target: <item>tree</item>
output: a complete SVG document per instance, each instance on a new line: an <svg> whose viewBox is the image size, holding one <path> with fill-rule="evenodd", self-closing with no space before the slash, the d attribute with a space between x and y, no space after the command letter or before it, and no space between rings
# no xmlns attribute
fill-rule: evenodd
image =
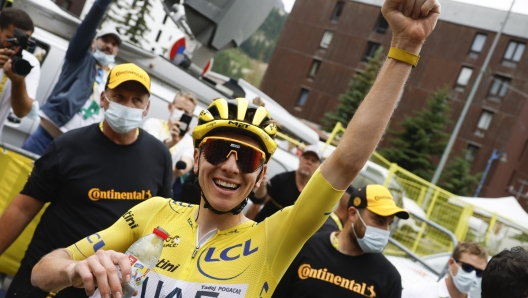
<svg viewBox="0 0 528 298"><path fill-rule="evenodd" d="M470 162L465 159L461 157L457 156L451 161L447 165L442 175L442 180L439 184L439 186L452 193L461 196L473 196L475 190L475 186L478 185L480 177L483 173L479 173L475 175L471 175L470 170L471 170L471 166Z"/></svg>
<svg viewBox="0 0 528 298"><path fill-rule="evenodd" d="M116 30L122 35L127 37L132 43L139 44L145 39L144 37L150 30L147 25L147 17L152 19L150 12L152 8L152 4L153 0L133 0L129 4L130 0L113 0L103 22L104 23L112 22L116 24Z"/></svg>
<svg viewBox="0 0 528 298"><path fill-rule="evenodd" d="M261 26L244 42L239 47L251 58L257 60L262 55L263 62L268 63L276 44L288 15L289 14L281 14L277 8L273 8Z"/></svg>
<svg viewBox="0 0 528 298"><path fill-rule="evenodd" d="M341 122L342 125L347 125L362 101L369 91L375 80L382 64L382 46L376 52L374 56L368 60L365 69L355 74L349 84L347 91L343 94L340 95L338 99L340 102L337 107L335 112L327 112L322 120L323 124L323 128L327 131L331 132L337 122Z"/></svg>
<svg viewBox="0 0 528 298"><path fill-rule="evenodd" d="M426 108L414 113L414 117L406 116L400 123L402 131L389 130L389 134L393 136L390 141L392 147L381 150L380 152L384 157L411 172L427 180L431 178L434 168L431 157L436 156L441 156L447 143L446 139L450 135L445 132L445 127L449 122L449 109L447 104L447 100L449 96L449 89L445 88L437 91L428 99Z"/></svg>

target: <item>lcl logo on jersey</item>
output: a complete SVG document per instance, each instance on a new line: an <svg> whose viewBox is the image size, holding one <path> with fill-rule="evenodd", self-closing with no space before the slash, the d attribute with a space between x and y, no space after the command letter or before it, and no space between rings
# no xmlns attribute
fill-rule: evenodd
<svg viewBox="0 0 528 298"><path fill-rule="evenodd" d="M218 262L228 262L237 260L241 258L246 257L258 251L258 247L252 247L251 242L251 238L243 243L236 244L221 250L215 247L211 247L207 250L202 251L198 258L197 265L199 272L206 277L217 280L229 280L238 277L248 269L250 265L249 265L240 272L234 273L227 277L214 276L206 272L203 267L208 268L221 266L223 272L225 272L226 265ZM220 270L210 270L210 272L217 272Z"/></svg>

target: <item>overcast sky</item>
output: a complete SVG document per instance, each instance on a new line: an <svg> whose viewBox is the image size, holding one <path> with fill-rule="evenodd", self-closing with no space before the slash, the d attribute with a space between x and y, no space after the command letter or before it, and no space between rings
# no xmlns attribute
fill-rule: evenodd
<svg viewBox="0 0 528 298"><path fill-rule="evenodd" d="M511 0L456 0L454 1L464 2L472 4L490 7L504 10L508 10L512 2ZM512 11L519 13L528 14L528 0L516 0ZM290 12L295 0L282 0L285 6L286 12Z"/></svg>

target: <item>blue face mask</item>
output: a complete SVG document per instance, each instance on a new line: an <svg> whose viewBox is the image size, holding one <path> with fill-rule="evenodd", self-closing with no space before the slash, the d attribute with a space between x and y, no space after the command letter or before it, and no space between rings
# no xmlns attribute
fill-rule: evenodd
<svg viewBox="0 0 528 298"><path fill-rule="evenodd" d="M94 57L99 64L104 66L115 62L115 55L110 55L103 52L98 49L97 48L93 54Z"/></svg>
<svg viewBox="0 0 528 298"><path fill-rule="evenodd" d="M453 282L455 286L461 293L465 293L466 294L470 292L471 288L476 282L478 278L476 276L475 272L465 272L456 262L455 264L458 268L458 270L457 275L453 275L452 271L450 270L449 269L449 274L450 274L453 280Z"/></svg>
<svg viewBox="0 0 528 298"><path fill-rule="evenodd" d="M116 132L122 134L126 133L135 129L139 127L141 123L145 109L140 109L128 107L109 100L104 94L105 98L109 103L109 106L105 113L105 118L109 126Z"/></svg>
<svg viewBox="0 0 528 298"><path fill-rule="evenodd" d="M359 238L356 233L354 227L354 223L352 223L352 229L360 247L365 253L379 253L383 251L389 240L390 232L388 231L366 225L358 212L358 216L361 221L366 228L363 238Z"/></svg>

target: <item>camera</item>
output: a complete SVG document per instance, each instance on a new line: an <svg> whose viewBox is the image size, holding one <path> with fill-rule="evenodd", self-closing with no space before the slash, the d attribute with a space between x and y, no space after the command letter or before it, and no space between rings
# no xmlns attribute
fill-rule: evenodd
<svg viewBox="0 0 528 298"><path fill-rule="evenodd" d="M33 67L28 61L22 58L22 50L35 46L35 42L32 38L31 40L28 35L24 33L21 29L15 28L13 33L14 37L6 40L6 41L11 43L14 47L18 47L18 50L11 56L12 64L12 71L16 74L21 76L25 76L30 73L30 72Z"/></svg>

